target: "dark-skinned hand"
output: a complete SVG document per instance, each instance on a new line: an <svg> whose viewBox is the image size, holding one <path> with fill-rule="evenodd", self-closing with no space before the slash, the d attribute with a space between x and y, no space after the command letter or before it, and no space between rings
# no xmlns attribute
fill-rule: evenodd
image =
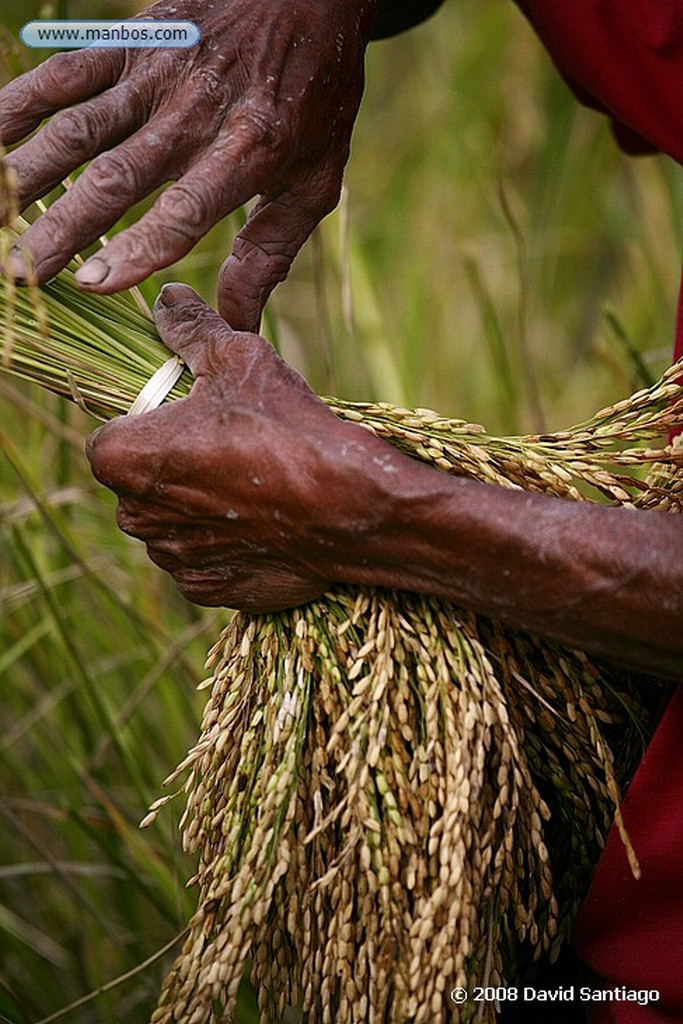
<svg viewBox="0 0 683 1024"><path fill-rule="evenodd" d="M300 375L281 360L266 340L254 334L235 332L186 285L166 285L154 306L157 326L167 345L187 363L195 378L190 396L140 416L122 417L100 428L89 440L88 453L96 477L119 494L118 523L123 530L145 541L151 560L171 573L181 593L198 604L235 606L250 611L279 610L317 597L332 581L324 575L341 543L364 533L373 525L384 496L372 477L406 457L359 427L342 422L317 398Z"/></svg>
<svg viewBox="0 0 683 1024"><path fill-rule="evenodd" d="M275 611L313 599L334 583L368 584L409 589L442 596L470 609L646 671L679 679L683 647L682 517L564 500L450 476L410 458L362 428L337 419L262 337L233 330L185 285L167 285L156 302L156 323L167 344L186 361L197 378L189 397L144 415L119 418L101 428L89 442L89 454L96 477L119 494L119 525L146 543L152 560L171 573L182 593L196 603L236 607L251 612Z"/></svg>
<svg viewBox="0 0 683 1024"><path fill-rule="evenodd" d="M191 49L88 49L57 54L0 90L0 137L6 146L22 141L49 115L52 119L6 158L17 177L20 208L43 196L74 170L91 161L69 192L40 217L24 236L39 282L46 281L107 230L138 201L166 182L173 182L138 223L117 235L104 251L90 258L76 275L82 287L105 295L133 285L181 258L220 219L254 197L261 196L222 269L219 284L219 311L236 328L256 331L264 303L274 286L287 275L294 256L317 224L337 203L353 125L363 89L364 53L379 0L161 0L139 17L193 20L201 30L201 42ZM20 281L26 272L18 252L14 267Z"/></svg>

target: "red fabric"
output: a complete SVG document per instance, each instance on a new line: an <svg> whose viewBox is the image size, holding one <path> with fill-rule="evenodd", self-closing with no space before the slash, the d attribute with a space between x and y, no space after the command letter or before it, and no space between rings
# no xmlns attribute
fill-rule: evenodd
<svg viewBox="0 0 683 1024"><path fill-rule="evenodd" d="M670 1024L683 1021L683 687L679 687L665 714L628 791L622 811L643 871L639 882L632 877L620 837L613 828L576 926L574 944L579 956L600 980L590 987L658 989L661 999L646 1006L627 1001L584 1004L591 1024ZM581 100L612 117L617 140L628 153L661 150L683 164L683 0L518 0L565 78ZM675 349L676 358L683 356L683 300L679 299Z"/></svg>
<svg viewBox="0 0 683 1024"><path fill-rule="evenodd" d="M674 356L674 360L683 358L683 274L682 274L676 328L676 335Z"/></svg>
<svg viewBox="0 0 683 1024"><path fill-rule="evenodd" d="M582 102L606 113L611 117L617 141L626 152L637 154L659 150L683 164L683 0L518 0L519 5L532 23L557 66ZM676 331L675 358L683 357L683 300L680 299Z"/></svg>
<svg viewBox="0 0 683 1024"><path fill-rule="evenodd" d="M531 21L560 71L577 90L581 99L612 115L624 136L627 151L657 148L683 163L683 5L680 0L519 0L519 5Z"/></svg>
<svg viewBox="0 0 683 1024"><path fill-rule="evenodd" d="M668 707L631 784L622 808L624 821L640 862L642 876L638 881L632 876L622 841L616 829L611 832L575 928L574 945L582 961L610 988L657 989L661 999L641 1008L637 1003L599 1004L605 1015L594 1020L624 1024L650 1024L683 1019L683 690L680 686Z"/></svg>

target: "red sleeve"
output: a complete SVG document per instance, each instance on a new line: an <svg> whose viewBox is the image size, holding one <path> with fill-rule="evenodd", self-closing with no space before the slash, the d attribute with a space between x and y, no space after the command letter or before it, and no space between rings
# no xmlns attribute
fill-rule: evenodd
<svg viewBox="0 0 683 1024"><path fill-rule="evenodd" d="M561 72L583 101L609 114L614 120L617 139L628 152L643 152L659 149L683 164L683 0L518 0L519 5L529 19Z"/></svg>

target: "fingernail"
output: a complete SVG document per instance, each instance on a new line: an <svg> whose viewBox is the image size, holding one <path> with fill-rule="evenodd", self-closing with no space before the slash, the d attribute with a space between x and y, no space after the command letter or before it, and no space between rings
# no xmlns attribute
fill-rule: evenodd
<svg viewBox="0 0 683 1024"><path fill-rule="evenodd" d="M105 261L98 257L93 257L84 264L76 271L75 278L79 284L88 285L96 285L101 283L106 279L110 272L110 266Z"/></svg>
<svg viewBox="0 0 683 1024"><path fill-rule="evenodd" d="M25 285L28 274L26 263L23 256L20 251L14 249L9 252L3 271L7 278L16 284Z"/></svg>
<svg viewBox="0 0 683 1024"><path fill-rule="evenodd" d="M87 438L85 444L85 452L88 459L91 461L97 438L104 426L102 426L95 429Z"/></svg>
<svg viewBox="0 0 683 1024"><path fill-rule="evenodd" d="M156 301L163 306L170 306L178 302L185 300L197 300L197 295L193 289L186 285L176 282L172 282L164 285L160 291Z"/></svg>

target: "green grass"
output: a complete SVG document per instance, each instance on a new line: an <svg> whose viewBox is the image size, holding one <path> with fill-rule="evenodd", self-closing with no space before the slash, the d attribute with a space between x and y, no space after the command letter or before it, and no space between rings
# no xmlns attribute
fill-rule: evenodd
<svg viewBox="0 0 683 1024"><path fill-rule="evenodd" d="M514 6L493 0L451 0L435 20L398 39L373 45L368 62L368 89L354 139L344 212L330 216L273 299L266 331L318 389L348 398L394 400L484 422L491 432L561 427L584 418L660 372L670 355L683 210L680 175L663 159L628 161L617 152L603 118L577 107ZM33 1024L143 964L182 931L194 900L183 888L194 867L179 849L176 827L180 804L171 806L148 832L136 828L164 779L196 737L202 701L193 688L201 680L204 654L228 613L203 611L184 602L139 546L115 530L112 498L90 478L81 446L93 423L71 406L3 377L0 381L0 768L0 1020ZM167 954L63 1017L78 1024L145 1023L171 955ZM165 280L183 279L211 298L220 261L230 248L236 217L215 229L180 265L160 274L142 288L150 301ZM2 17L14 31L42 6L35 3ZM102 4L102 14L131 10L135 5ZM16 66L31 57L18 49L9 59ZM239 1022L255 1019L245 1002Z"/></svg>

